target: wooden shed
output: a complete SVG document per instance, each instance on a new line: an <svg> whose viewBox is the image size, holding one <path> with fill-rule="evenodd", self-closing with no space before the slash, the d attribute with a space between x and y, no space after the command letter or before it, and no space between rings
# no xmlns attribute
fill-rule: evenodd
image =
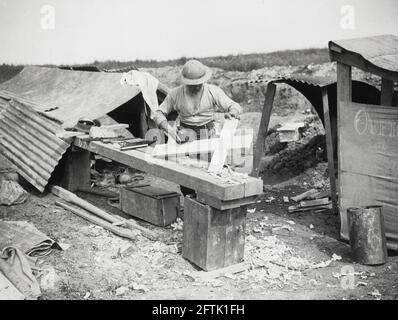
<svg viewBox="0 0 398 320"><path fill-rule="evenodd" d="M398 93L394 89L394 83L398 82L398 37L393 35L382 35L378 36L328 42L331 61L337 61L337 100L338 148L339 152L338 161L338 188L342 238L348 239L347 208L355 206L376 205L383 206L388 247L394 249L398 249L398 102ZM354 67L381 77L381 91L380 104L365 104L352 102L352 67Z"/></svg>

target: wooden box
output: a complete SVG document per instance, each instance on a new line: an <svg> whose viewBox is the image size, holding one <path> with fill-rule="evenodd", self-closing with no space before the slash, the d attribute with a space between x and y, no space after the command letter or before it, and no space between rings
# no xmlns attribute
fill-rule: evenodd
<svg viewBox="0 0 398 320"><path fill-rule="evenodd" d="M194 199L185 196L184 209L183 248L182 255L185 258L206 271L217 269L241 262L244 256L245 233L246 219L246 206L225 210L219 210L198 202Z"/></svg>
<svg viewBox="0 0 398 320"><path fill-rule="evenodd" d="M158 226L168 226L176 220L180 210L179 194L175 192L171 192L163 189L150 186L140 186L142 187L122 188L120 194L120 207L123 212L151 223Z"/></svg>
<svg viewBox="0 0 398 320"><path fill-rule="evenodd" d="M304 126L304 123L289 123L277 129L277 131L279 134L280 142L292 142L297 141L301 138L301 133L300 129Z"/></svg>

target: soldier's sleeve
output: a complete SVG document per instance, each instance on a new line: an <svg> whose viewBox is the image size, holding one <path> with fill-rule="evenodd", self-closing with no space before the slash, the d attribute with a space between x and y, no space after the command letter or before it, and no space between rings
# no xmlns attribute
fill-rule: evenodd
<svg viewBox="0 0 398 320"><path fill-rule="evenodd" d="M175 103L174 104L174 100L171 94L169 93L166 97L164 101L160 104L159 108L156 110L155 115L153 119L158 126L165 120L167 120L166 118L168 114L172 111L173 111Z"/></svg>
<svg viewBox="0 0 398 320"><path fill-rule="evenodd" d="M233 108L238 114L242 114L242 109L240 105L236 102L231 99L221 88L214 86L213 85L210 89L218 110L222 112L230 112Z"/></svg>

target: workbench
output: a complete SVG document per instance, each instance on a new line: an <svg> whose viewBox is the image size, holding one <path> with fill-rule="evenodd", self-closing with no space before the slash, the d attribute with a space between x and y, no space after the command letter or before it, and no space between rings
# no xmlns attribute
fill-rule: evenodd
<svg viewBox="0 0 398 320"><path fill-rule="evenodd" d="M86 136L79 136L74 138L72 150L67 154L66 182L63 186L72 191L88 186L90 182L90 172L89 167L90 153L94 153L130 167L195 190L197 199L186 197L184 201L184 227L183 256L203 269L210 270L225 267L229 265L241 262L243 255L247 205L255 202L256 197L263 192L263 183L261 179L248 176L241 181L232 183L219 178L208 173L205 169L182 165L176 162L152 157L151 152L151 147L122 151L112 145L98 141L89 141Z"/></svg>

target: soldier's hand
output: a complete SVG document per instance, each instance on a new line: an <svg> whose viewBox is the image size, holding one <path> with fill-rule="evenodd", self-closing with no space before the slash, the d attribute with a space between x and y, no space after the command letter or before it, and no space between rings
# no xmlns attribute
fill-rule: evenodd
<svg viewBox="0 0 398 320"><path fill-rule="evenodd" d="M168 136L170 137L178 143L182 143L181 139L176 129L171 127L170 127L168 131L167 132Z"/></svg>
<svg viewBox="0 0 398 320"><path fill-rule="evenodd" d="M230 119L234 118L239 120L240 118L239 113L234 110L232 110L230 111L226 113L225 112L225 117L226 119Z"/></svg>

